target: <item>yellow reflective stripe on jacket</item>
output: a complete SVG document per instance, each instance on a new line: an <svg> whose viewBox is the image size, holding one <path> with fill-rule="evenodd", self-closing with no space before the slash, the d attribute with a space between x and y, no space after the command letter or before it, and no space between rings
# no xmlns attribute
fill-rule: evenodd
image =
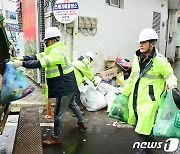
<svg viewBox="0 0 180 154"><path fill-rule="evenodd" d="M60 74L59 69L57 65L56 65L54 66L53 66L46 68L46 76L47 78L51 78L55 77L60 76Z"/></svg>
<svg viewBox="0 0 180 154"><path fill-rule="evenodd" d="M63 71L65 71L71 68L73 68L72 64L68 62L67 56L65 54L61 49L57 48L58 52L59 50L63 56L64 62L65 62L65 66L63 66L61 65Z"/></svg>
<svg viewBox="0 0 180 154"><path fill-rule="evenodd" d="M153 79L159 79L157 78L163 79L162 75L156 75L148 74L144 74L142 77ZM135 72L133 73L134 75L139 77L139 72Z"/></svg>
<svg viewBox="0 0 180 154"><path fill-rule="evenodd" d="M143 76L142 77L153 79L162 79L164 78L160 75L154 75L146 74Z"/></svg>
<svg viewBox="0 0 180 154"><path fill-rule="evenodd" d="M71 64L68 65L61 68L64 70L66 70L74 66Z"/></svg>
<svg viewBox="0 0 180 154"><path fill-rule="evenodd" d="M59 73L59 69L58 68L51 70L47 70L46 73L47 74Z"/></svg>
<svg viewBox="0 0 180 154"><path fill-rule="evenodd" d="M47 67L50 67L50 63L49 60L45 57L41 59L44 60L45 63Z"/></svg>
<svg viewBox="0 0 180 154"><path fill-rule="evenodd" d="M67 58L65 54L61 49L57 48L58 52L59 50L63 56L64 60L66 66L69 64ZM62 66L62 68L63 68L63 67Z"/></svg>

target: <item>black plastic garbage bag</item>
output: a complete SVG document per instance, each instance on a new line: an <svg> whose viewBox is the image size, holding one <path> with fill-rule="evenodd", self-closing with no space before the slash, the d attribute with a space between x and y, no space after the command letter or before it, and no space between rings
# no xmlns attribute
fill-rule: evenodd
<svg viewBox="0 0 180 154"><path fill-rule="evenodd" d="M172 91L174 101L179 110L180 110L180 91L176 88L175 87Z"/></svg>
<svg viewBox="0 0 180 154"><path fill-rule="evenodd" d="M8 63L4 66L6 66L5 71L3 77L1 91L1 100L3 105L7 105L12 101L14 101L22 98L31 93L34 89L35 88L31 86L27 78L21 71L17 69L12 64L8 64Z"/></svg>

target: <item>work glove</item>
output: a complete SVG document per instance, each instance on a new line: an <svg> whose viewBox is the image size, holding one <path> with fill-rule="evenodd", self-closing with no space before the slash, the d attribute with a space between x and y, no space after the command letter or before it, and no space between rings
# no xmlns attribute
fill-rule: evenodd
<svg viewBox="0 0 180 154"><path fill-rule="evenodd" d="M20 60L18 61L23 61L25 59L22 57L13 57L9 60L11 61Z"/></svg>
<svg viewBox="0 0 180 154"><path fill-rule="evenodd" d="M97 87L98 85L99 84L95 81L93 81L94 86Z"/></svg>
<svg viewBox="0 0 180 154"><path fill-rule="evenodd" d="M84 86L88 85L89 84L85 81L82 82Z"/></svg>
<svg viewBox="0 0 180 154"><path fill-rule="evenodd" d="M9 64L14 65L16 67L21 67L23 62L19 60L14 60L16 61L11 61L6 64Z"/></svg>

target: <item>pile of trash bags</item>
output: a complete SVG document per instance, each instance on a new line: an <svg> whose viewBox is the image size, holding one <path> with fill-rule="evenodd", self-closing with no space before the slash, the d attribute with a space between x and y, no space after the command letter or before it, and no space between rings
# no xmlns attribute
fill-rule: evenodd
<svg viewBox="0 0 180 154"><path fill-rule="evenodd" d="M108 116L112 118L117 119L121 121L126 122L128 121L128 98L122 94L118 94L119 90L120 92L121 87L118 87L118 88L111 85L110 84L101 82L101 78L97 76L95 76L96 82L98 82L99 83L97 87L94 87L93 83L86 78L85 79L85 86L83 83L80 87L81 96L80 96L82 104L85 106L88 111L97 111L106 107L107 107Z"/></svg>
<svg viewBox="0 0 180 154"><path fill-rule="evenodd" d="M31 93L34 89L34 87L30 85L30 84L27 78L20 70L16 69L14 65L6 63L5 68L5 70L2 81L1 94L1 100L3 105L7 105L10 104L11 101L14 101L22 98Z"/></svg>
<svg viewBox="0 0 180 154"><path fill-rule="evenodd" d="M86 85L82 84L79 89L81 93L81 96L80 96L82 104L85 106L88 111L97 111L103 108L107 107L107 112L109 112L111 106L116 96L116 93L118 93L119 89L107 83L101 83L101 78L99 76L95 76L95 79L97 83L99 83L97 87L94 86L92 82L85 77L85 81Z"/></svg>

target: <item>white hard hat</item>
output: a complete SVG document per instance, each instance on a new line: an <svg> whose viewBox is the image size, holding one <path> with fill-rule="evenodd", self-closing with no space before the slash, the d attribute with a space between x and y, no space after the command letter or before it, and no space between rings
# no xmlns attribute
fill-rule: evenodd
<svg viewBox="0 0 180 154"><path fill-rule="evenodd" d="M56 27L50 27L46 29L45 32L45 38L41 41L43 42L48 39L51 38L56 37L60 37L61 35L61 34L58 28Z"/></svg>
<svg viewBox="0 0 180 154"><path fill-rule="evenodd" d="M94 53L93 53L89 51L90 52L86 52L85 55L85 56L90 57L93 61L94 59Z"/></svg>
<svg viewBox="0 0 180 154"><path fill-rule="evenodd" d="M149 40L157 40L158 38L158 36L156 32L154 32L156 31L150 28L145 28L147 29L143 29L140 34L139 37L138 43L139 42L141 42Z"/></svg>

